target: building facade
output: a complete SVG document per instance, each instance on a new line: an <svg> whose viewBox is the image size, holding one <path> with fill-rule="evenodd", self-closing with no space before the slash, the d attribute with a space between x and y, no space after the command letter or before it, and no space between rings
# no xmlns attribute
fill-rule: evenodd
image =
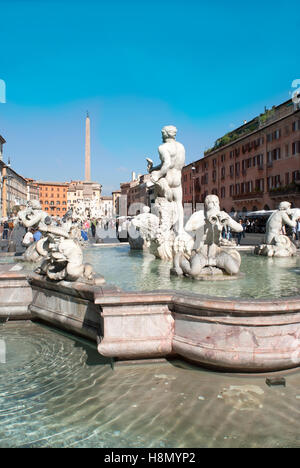
<svg viewBox="0 0 300 468"><path fill-rule="evenodd" d="M68 206L67 200L68 188L69 184L66 182L49 182L37 181L36 183L38 187L40 204L43 210L49 213L50 216L56 216L61 217L67 212Z"/></svg>
<svg viewBox="0 0 300 468"><path fill-rule="evenodd" d="M2 162L3 158L3 146L6 142L6 141L0 134L0 159Z"/></svg>
<svg viewBox="0 0 300 468"><path fill-rule="evenodd" d="M25 178L20 175L10 167L10 164L6 164L2 161L0 161L1 179L1 217L12 217L16 215L18 211L26 206L27 198L27 182Z"/></svg>
<svg viewBox="0 0 300 468"><path fill-rule="evenodd" d="M35 180L30 178L26 178L27 184L27 201L34 200L39 200L39 187Z"/></svg>
<svg viewBox="0 0 300 468"><path fill-rule="evenodd" d="M119 216L119 198L121 194L121 190L116 190L112 192L112 198L113 212L113 216Z"/></svg>
<svg viewBox="0 0 300 468"><path fill-rule="evenodd" d="M182 172L183 202L192 204L194 210L197 204L203 203L207 194L215 194L219 196L221 208L232 213L244 213L251 211L276 209L280 201L286 200L291 202L292 206L300 206L300 107L289 100L257 117L250 122L224 136L216 142L214 147L206 152L202 158L184 167Z"/></svg>
<svg viewBox="0 0 300 468"><path fill-rule="evenodd" d="M83 181L71 181L68 187L68 209L72 209L75 210L84 207L85 214L87 218L93 217L97 217L99 215L101 208L101 196L102 188L101 184L95 182Z"/></svg>
<svg viewBox="0 0 300 468"><path fill-rule="evenodd" d="M141 211L141 205L145 205L150 207L154 200L154 185L150 178L150 174L143 174L145 175L140 175L135 179L125 183L121 183L120 186L121 191L120 198L122 199L123 205L126 205L128 215L135 215L139 211ZM119 200L119 206L121 201Z"/></svg>

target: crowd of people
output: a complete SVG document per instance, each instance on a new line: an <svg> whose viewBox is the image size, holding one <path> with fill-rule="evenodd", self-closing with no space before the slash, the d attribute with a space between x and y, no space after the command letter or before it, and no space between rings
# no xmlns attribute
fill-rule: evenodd
<svg viewBox="0 0 300 468"><path fill-rule="evenodd" d="M84 241L88 241L89 238L97 238L97 231L104 236L106 232L110 232L115 231L116 237L120 240L124 240L124 233L127 233L131 218L132 217L122 217L118 218L87 219L78 224L81 231L81 236ZM266 224L267 218L241 218L237 221L243 226L243 231L239 233L235 233L231 232L229 227L224 228L222 234L222 238L229 240L236 239L238 245L240 245L242 238L245 238L247 233L264 233ZM0 239L9 240L16 222L17 221L6 219L0 223ZM42 235L39 230L29 229L23 236L22 246L27 247L32 243L39 240ZM290 229L283 228L282 234L290 236L295 241L300 241L300 218L299 218L295 227ZM57 226L61 226L63 221L59 218L53 220Z"/></svg>

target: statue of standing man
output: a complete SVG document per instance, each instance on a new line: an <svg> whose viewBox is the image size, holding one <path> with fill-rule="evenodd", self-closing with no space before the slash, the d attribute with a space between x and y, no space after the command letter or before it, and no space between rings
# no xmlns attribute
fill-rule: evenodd
<svg viewBox="0 0 300 468"><path fill-rule="evenodd" d="M153 161L147 158L148 164L148 171L151 175L151 181L155 184L156 192L156 197L164 198L169 202L174 202L176 207L178 226L178 233L183 233L183 223L184 215L182 199L181 171L185 164L185 149L183 145L176 140L177 127L169 125L162 128L162 138L163 142L158 149L161 164L153 168Z"/></svg>

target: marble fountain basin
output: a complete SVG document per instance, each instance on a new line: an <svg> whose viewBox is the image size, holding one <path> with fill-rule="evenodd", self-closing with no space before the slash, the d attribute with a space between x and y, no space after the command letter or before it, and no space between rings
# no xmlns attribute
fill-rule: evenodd
<svg viewBox="0 0 300 468"><path fill-rule="evenodd" d="M20 275L20 294L26 293L26 305L22 313L24 318L42 321L96 342L99 354L117 360L138 360L179 357L202 366L235 372L265 372L281 370L300 366L300 325L299 258L287 259L271 259L253 256L252 270L248 268L252 261L250 257L245 257L245 275L239 280L220 282L201 282L173 279L167 275L168 266L159 261L151 261L140 253L130 254L127 246L116 247L89 247L85 252L85 260L91 262L96 270L108 280L105 286L93 286L78 282L74 283L62 282L58 284L46 281L34 274L30 274L26 288L21 272L14 272L14 284L16 284L16 276ZM23 316L14 313L13 308L2 307L0 318L19 319ZM8 290L10 278L4 275L1 279L2 291ZM248 289L244 288L244 297L239 296L231 297L233 291L241 291L242 284L248 284ZM157 269L160 269L160 284L154 284L155 290L148 290L153 287L152 276L157 282ZM265 266L263 273L259 272L258 266ZM114 277L116 286L109 285ZM137 287L146 283L140 292ZM187 288L190 283L192 291ZM7 293L7 304L10 297Z"/></svg>

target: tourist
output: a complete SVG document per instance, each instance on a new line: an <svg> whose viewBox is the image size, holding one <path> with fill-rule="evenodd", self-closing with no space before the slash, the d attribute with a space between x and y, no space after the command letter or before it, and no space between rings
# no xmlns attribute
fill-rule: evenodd
<svg viewBox="0 0 300 468"><path fill-rule="evenodd" d="M94 218L91 223L91 225L92 237L95 238L96 230L96 221Z"/></svg>
<svg viewBox="0 0 300 468"><path fill-rule="evenodd" d="M22 245L25 247L27 247L33 243L34 241L33 233L31 229L29 229L26 234L25 234L23 238Z"/></svg>
<svg viewBox="0 0 300 468"><path fill-rule="evenodd" d="M81 236L84 241L88 241L88 237L87 233L83 228L81 231Z"/></svg>
<svg viewBox="0 0 300 468"><path fill-rule="evenodd" d="M3 239L8 239L9 227L9 225L7 221L5 221L3 225Z"/></svg>
<svg viewBox="0 0 300 468"><path fill-rule="evenodd" d="M239 219L239 224L243 227L243 231L237 233L237 245L240 246L242 235L243 237L244 231L244 224L242 219Z"/></svg>
<svg viewBox="0 0 300 468"><path fill-rule="evenodd" d="M42 235L41 232L37 229L36 229L33 234L34 241L36 242L41 239Z"/></svg>

